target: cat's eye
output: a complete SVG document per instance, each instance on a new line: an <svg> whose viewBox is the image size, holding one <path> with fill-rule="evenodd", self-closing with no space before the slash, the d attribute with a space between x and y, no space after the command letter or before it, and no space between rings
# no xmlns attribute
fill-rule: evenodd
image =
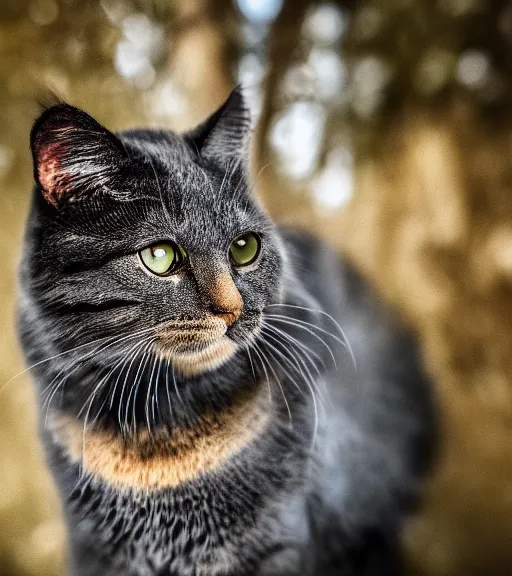
<svg viewBox="0 0 512 576"><path fill-rule="evenodd" d="M257 258L259 254L261 245L261 241L258 235L253 232L247 232L236 237L232 242L230 246L230 255L231 259L236 266L246 266L252 264Z"/></svg>
<svg viewBox="0 0 512 576"><path fill-rule="evenodd" d="M164 276L169 275L178 270L181 266L186 258L186 254L182 248L176 244L171 242L162 242L150 246L140 251L139 256L141 261L146 268L155 275Z"/></svg>

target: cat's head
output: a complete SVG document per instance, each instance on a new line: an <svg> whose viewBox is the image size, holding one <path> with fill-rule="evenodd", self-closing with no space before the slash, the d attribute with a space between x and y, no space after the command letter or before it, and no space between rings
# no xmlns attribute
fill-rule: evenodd
<svg viewBox="0 0 512 576"><path fill-rule="evenodd" d="M86 113L64 103L46 110L35 123L30 137L36 183L35 218L28 233L29 252L24 274L29 278L31 298L46 322L47 335L57 352L115 336L109 352L121 359L145 350L167 360L184 376L216 370L238 354L245 354L246 346L257 336L264 307L279 299L283 264L281 241L272 223L252 197L248 175L249 114L239 89L234 90L224 105L195 130L179 135L169 131L140 130L113 134Z"/></svg>

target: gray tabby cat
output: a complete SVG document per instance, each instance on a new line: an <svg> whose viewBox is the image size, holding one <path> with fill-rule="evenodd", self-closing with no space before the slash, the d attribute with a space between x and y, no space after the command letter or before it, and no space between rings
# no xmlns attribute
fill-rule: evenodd
<svg viewBox="0 0 512 576"><path fill-rule="evenodd" d="M380 306L368 286L350 265L311 237L278 229L251 195L247 166L249 113L237 88L223 106L194 131L179 135L168 131L137 130L114 135L85 113L64 103L47 109L36 122L30 135L36 183L23 254L19 327L27 362L31 365L41 401L41 425L48 458L62 497L68 527L72 573L78 576L207 575L395 575L401 572L398 540L403 523L416 502L429 458L433 423L431 395L414 340L389 310Z"/></svg>

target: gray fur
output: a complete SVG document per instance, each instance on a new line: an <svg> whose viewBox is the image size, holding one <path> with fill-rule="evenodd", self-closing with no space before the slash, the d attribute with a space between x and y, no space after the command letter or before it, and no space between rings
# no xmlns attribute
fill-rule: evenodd
<svg viewBox="0 0 512 576"><path fill-rule="evenodd" d="M46 111L36 123L32 136L36 181L21 273L20 337L41 398L41 425L49 462L62 495L69 531L73 573L77 576L333 575L387 576L400 573L398 539L403 523L417 501L429 456L433 423L431 395L414 339L391 311L381 306L366 282L347 263L310 236L278 229L250 196L245 157L249 116L238 91L225 106L200 127L186 135L151 131L134 131L95 140L90 117L65 105ZM148 493L116 489L72 463L44 425L57 411L72 415L85 426L114 428L120 434L131 434L128 416L140 426L194 426L196 416L205 410L221 410L242 388L270 387L270 427L216 471L176 487ZM238 346L236 355L217 370L187 378L175 374L172 366L159 363L156 377L154 353L133 348L135 330L150 330L163 320L204 317L211 307L201 287L208 277L228 268L244 302L244 311L229 333ZM171 239L186 247L191 263L179 283L169 278L151 277L138 266L136 252L155 241ZM63 123L67 126L60 180L55 180L55 206L43 199L37 168L45 148L60 136L51 130ZM260 233L263 245L257 266L245 271L231 269L226 255L231 240L246 229ZM109 369L129 354L135 369L109 375ZM144 398L152 398L159 411L149 423ZM176 377L176 387L169 390L166 378ZM124 382L126 393L122 395L116 382Z"/></svg>

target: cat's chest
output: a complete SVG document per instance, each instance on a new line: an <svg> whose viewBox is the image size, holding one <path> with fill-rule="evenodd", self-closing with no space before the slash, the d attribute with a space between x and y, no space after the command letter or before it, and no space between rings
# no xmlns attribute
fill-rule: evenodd
<svg viewBox="0 0 512 576"><path fill-rule="evenodd" d="M57 472L64 480L64 490L73 515L72 525L80 539L103 555L112 566L111 574L198 576L202 575L258 574L259 566L272 566L283 554L294 557L304 538L301 528L307 522L295 520L289 515L293 493L303 494L303 466L306 455L296 437L300 429L278 425L257 401L209 422L201 434L139 438L137 444L124 444L106 431L85 431L69 418L52 419L48 439L53 452L57 452L62 460Z"/></svg>
<svg viewBox="0 0 512 576"><path fill-rule="evenodd" d="M85 524L77 523L77 528L88 532L86 538L94 538L101 549L107 550L118 570L134 576L151 575L174 575L178 576L199 575L259 574L260 567L273 565L276 550L281 554L282 542L291 540L290 533L283 533L283 523L268 522L263 512L276 508L270 498L245 484L232 469L230 474L201 480L187 487L151 495L129 496L106 491L102 492L99 486L95 487L95 495L89 499L90 513ZM73 508L78 516L83 509L83 500L76 498ZM304 521L294 525L305 526Z"/></svg>

